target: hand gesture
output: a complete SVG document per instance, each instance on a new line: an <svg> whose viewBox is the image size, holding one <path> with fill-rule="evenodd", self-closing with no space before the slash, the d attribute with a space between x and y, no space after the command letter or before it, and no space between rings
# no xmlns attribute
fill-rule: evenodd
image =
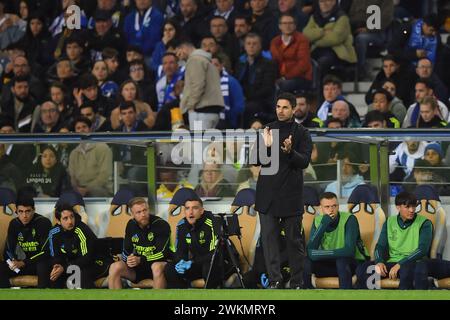
<svg viewBox="0 0 450 320"><path fill-rule="evenodd" d="M64 271L64 267L63 266L59 264L55 264L53 267L53 268L50 275L50 280L52 281L56 281L61 275Z"/></svg>
<svg viewBox="0 0 450 320"><path fill-rule="evenodd" d="M379 263L376 265L376 269L375 269L377 273L379 273L382 277L386 277L387 275L387 268L385 264L383 263Z"/></svg>
<svg viewBox="0 0 450 320"><path fill-rule="evenodd" d="M291 135L286 139L284 140L283 145L281 148L283 152L289 154L291 152L292 148L292 135Z"/></svg>
<svg viewBox="0 0 450 320"><path fill-rule="evenodd" d="M263 136L264 143L266 147L270 147L272 146L273 140L272 132L269 127L265 127L264 129Z"/></svg>
<svg viewBox="0 0 450 320"><path fill-rule="evenodd" d="M390 279L394 280L398 278L398 272L400 268L400 263L399 265L398 263L394 265L391 269L389 273L389 279Z"/></svg>
<svg viewBox="0 0 450 320"><path fill-rule="evenodd" d="M137 256L136 256L133 254L132 254L128 256L127 261L127 266L131 268L135 267L139 265L141 261L141 257Z"/></svg>

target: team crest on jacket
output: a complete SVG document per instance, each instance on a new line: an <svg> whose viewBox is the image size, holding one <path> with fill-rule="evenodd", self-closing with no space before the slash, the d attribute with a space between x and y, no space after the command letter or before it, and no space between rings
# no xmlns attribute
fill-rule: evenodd
<svg viewBox="0 0 450 320"><path fill-rule="evenodd" d="M148 235L148 239L149 241L153 241L154 237L154 236L153 232L149 232Z"/></svg>
<svg viewBox="0 0 450 320"><path fill-rule="evenodd" d="M22 232L20 232L17 237L18 242L19 241L23 241L24 239Z"/></svg>
<svg viewBox="0 0 450 320"><path fill-rule="evenodd" d="M34 228L33 227L32 232L32 236L34 239L36 232Z"/></svg>
<svg viewBox="0 0 450 320"><path fill-rule="evenodd" d="M133 243L138 243L139 242L139 238L137 234L136 234L134 235L133 235L131 240L132 240Z"/></svg>
<svg viewBox="0 0 450 320"><path fill-rule="evenodd" d="M204 244L205 242L205 236L204 231L200 231L199 236L199 242L200 244Z"/></svg>

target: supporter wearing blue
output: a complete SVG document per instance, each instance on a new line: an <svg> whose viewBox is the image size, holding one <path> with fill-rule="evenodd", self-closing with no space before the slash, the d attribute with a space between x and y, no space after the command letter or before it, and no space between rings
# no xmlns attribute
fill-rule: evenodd
<svg viewBox="0 0 450 320"><path fill-rule="evenodd" d="M244 110L245 99L242 88L238 81L224 69L223 60L223 55L217 54L218 55L213 55L212 62L215 65L219 72L221 77L221 85L222 95L224 99L225 106L225 110L220 114L221 120L225 120L225 128L236 128L240 127L239 120Z"/></svg>
<svg viewBox="0 0 450 320"><path fill-rule="evenodd" d="M163 15L158 9L152 6L152 0L136 0L136 9L125 17L124 26L124 31L128 44L138 46L142 49L147 62L150 62L150 59L156 44L161 38L161 32L163 24Z"/></svg>
<svg viewBox="0 0 450 320"><path fill-rule="evenodd" d="M433 69L434 69L433 63L427 58L422 58L417 61L416 73L419 79L427 79L431 84L434 89L434 92L437 98L442 101L447 101L449 96L448 89Z"/></svg>
<svg viewBox="0 0 450 320"><path fill-rule="evenodd" d="M167 50L167 46L170 41L174 39L179 39L181 36L181 29L178 23L175 19L169 19L164 22L162 35L162 39L155 46L152 56L151 68L155 73L158 69L158 68L162 63L162 59Z"/></svg>
<svg viewBox="0 0 450 320"><path fill-rule="evenodd" d="M341 193L340 191L341 197L349 197L353 190L359 185L364 183L364 179L359 173L358 167L356 162L361 161L352 153L348 152L342 157L343 166L341 180ZM331 183L326 187L325 192L331 192L337 194L339 194L338 190L339 186L337 181Z"/></svg>
<svg viewBox="0 0 450 320"><path fill-rule="evenodd" d="M102 60L97 60L93 66L92 73L95 77L97 79L99 88L102 95L107 98L115 99L117 95L119 88L117 84L114 81L108 80L109 75L109 71L106 62Z"/></svg>
<svg viewBox="0 0 450 320"><path fill-rule="evenodd" d="M412 25L409 39L405 49L406 54L410 61L416 64L419 58L427 58L434 64L436 63L438 46L440 42L438 30L440 26L437 15L428 15L422 19L419 19Z"/></svg>
<svg viewBox="0 0 450 320"><path fill-rule="evenodd" d="M158 99L158 111L166 104L176 100L178 98L175 94L175 86L178 82L183 80L184 76L184 68L178 68L178 60L177 56L173 53L165 53L162 58L162 64L163 76L157 81L156 86L156 92Z"/></svg>

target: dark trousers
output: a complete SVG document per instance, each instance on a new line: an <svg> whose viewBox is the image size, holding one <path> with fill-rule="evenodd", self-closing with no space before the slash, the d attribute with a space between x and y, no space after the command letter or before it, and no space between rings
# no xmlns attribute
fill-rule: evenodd
<svg viewBox="0 0 450 320"><path fill-rule="evenodd" d="M403 264L399 270L397 276L400 281L399 288L401 290L406 290L415 289L424 290L428 289L428 265L425 260L423 261ZM362 288L368 288L367 283L368 278L372 275L374 271L371 273L367 272L370 265L375 265L375 262L371 261L364 263L361 267L361 271L359 272L361 280L358 279L359 285ZM391 269L396 263L393 262L385 264L389 273ZM389 278L388 277L380 278L382 279Z"/></svg>
<svg viewBox="0 0 450 320"><path fill-rule="evenodd" d="M319 66L321 77L324 77L329 71L331 67L332 66L339 62L339 59L333 49L329 48L317 48L311 53L311 57L315 59L317 62Z"/></svg>
<svg viewBox="0 0 450 320"><path fill-rule="evenodd" d="M191 281L199 279L203 279L206 281L208 275L210 263L209 261L204 263L193 263L190 269L187 270L184 274L180 274L176 271L175 267L176 263L172 262L167 264L165 271L165 275L167 283L167 288L189 288ZM216 263L212 270L208 284L208 288L216 288L222 283L223 275L223 269L218 265Z"/></svg>
<svg viewBox="0 0 450 320"><path fill-rule="evenodd" d="M10 283L9 279L15 277L25 275L36 275L38 278L38 288L49 288L49 277L50 271L48 261L42 259L42 261L35 263L27 265L17 274L14 271L10 270L8 265L5 261L0 263L0 288L10 288Z"/></svg>
<svg viewBox="0 0 450 320"><path fill-rule="evenodd" d="M82 289L90 289L95 288L94 281L96 278L97 271L95 267L93 266L88 266L90 267L86 267L80 268L80 285ZM67 279L72 275L67 273L67 269L66 267L64 271L56 281L50 281L50 288L67 288L67 282L66 284Z"/></svg>
<svg viewBox="0 0 450 320"><path fill-rule="evenodd" d="M352 277L355 273L357 266L356 260L353 258L341 258L318 261L312 261L307 258L305 262L304 275L304 282L305 288L313 288L311 281L312 274L315 274L316 277L339 277L339 289L352 289Z"/></svg>
<svg viewBox="0 0 450 320"><path fill-rule="evenodd" d="M266 214L260 214L261 234L265 263L270 282L282 282L283 278L280 265L281 263L279 241L279 237L282 227L285 231L288 259L291 272L291 277L290 281L291 287L299 285L303 286L303 272L305 252L305 244L304 235L301 227L302 219L302 215L281 218Z"/></svg>

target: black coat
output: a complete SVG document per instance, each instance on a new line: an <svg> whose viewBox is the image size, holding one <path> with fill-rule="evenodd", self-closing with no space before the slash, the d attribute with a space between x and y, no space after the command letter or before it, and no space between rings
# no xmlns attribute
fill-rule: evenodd
<svg viewBox="0 0 450 320"><path fill-rule="evenodd" d="M256 189L256 198L255 209L262 214L268 214L278 217L286 217L298 215L302 215L304 211L303 190L303 169L307 168L311 159L312 145L312 141L308 130L301 125L294 122L284 122L276 121L267 125L272 129L280 129L279 158L279 167L278 172L274 175L263 175L262 170L258 179ZM281 149L282 143L291 133L293 146L290 154L285 154ZM265 147L262 138L258 142L258 147ZM263 164L262 168L271 166Z"/></svg>

